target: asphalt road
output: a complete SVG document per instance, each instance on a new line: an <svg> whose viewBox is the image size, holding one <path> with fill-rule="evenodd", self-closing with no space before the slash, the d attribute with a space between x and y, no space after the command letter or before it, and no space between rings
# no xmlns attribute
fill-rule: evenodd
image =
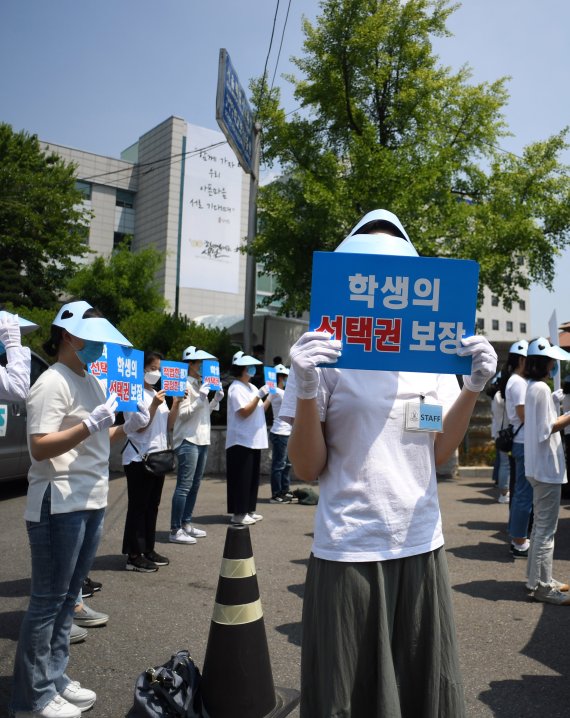
<svg viewBox="0 0 570 718"><path fill-rule="evenodd" d="M570 713L570 607L558 607L529 602L524 591L525 561L510 559L504 532L508 507L497 504L491 480L473 475L439 483L469 717L567 717ZM103 582L103 590L86 602L95 609L111 614L108 626L90 629L87 641L71 647L70 675L99 694L92 718L122 718L130 706L135 678L146 667L164 662L176 649L188 648L200 666L204 657L226 532L225 482L212 476L202 483L196 510L196 525L208 530L208 537L191 546L168 544L168 523L174 476L167 479L160 513L157 549L171 558L171 564L150 575L124 571L125 561L120 552L126 505L126 483L120 475L112 479L104 536L91 576ZM301 606L307 557L310 551L314 507L268 504L269 488L267 482L261 487L258 509L266 518L250 529L275 685L299 688ZM0 717L7 714L13 660L20 621L28 603L30 560L23 518L25 483L0 485L0 556ZM555 556L555 577L570 580L570 503L562 504Z"/></svg>

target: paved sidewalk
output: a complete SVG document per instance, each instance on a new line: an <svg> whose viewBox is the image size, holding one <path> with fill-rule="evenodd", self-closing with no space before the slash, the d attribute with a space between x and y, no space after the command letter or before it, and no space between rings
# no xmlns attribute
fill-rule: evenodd
<svg viewBox="0 0 570 718"><path fill-rule="evenodd" d="M548 606L528 601L524 590L525 560L511 560L504 532L508 508L495 501L495 489L488 478L471 475L455 481L440 481L440 492L468 708L469 718L544 716L562 718L570 714L570 653L567 646L570 633L570 607ZM103 590L86 602L95 609L109 613L111 618L107 627L90 629L87 642L72 646L69 675L97 691L99 697L92 718L121 718L129 708L135 676L147 666L165 661L174 650L187 646L200 665L204 656L227 526L225 510L225 481L213 476L205 480L201 488L196 509L196 525L208 530L208 537L191 546L168 544L168 524L174 477L167 478L160 512L157 549L171 558L171 565L153 574L137 574L124 571L125 558L119 555L126 508L126 482L119 476L112 479L104 538L91 577L104 582ZM264 483L258 508L266 519L250 528L275 684L287 687L299 687L300 622L306 560L311 546L313 507L269 504L269 485ZM23 520L24 488L0 487L0 551L4 558L0 581L0 715L5 716L18 628L29 590L29 555ZM556 578L570 579L570 505L566 501L561 508L555 560Z"/></svg>

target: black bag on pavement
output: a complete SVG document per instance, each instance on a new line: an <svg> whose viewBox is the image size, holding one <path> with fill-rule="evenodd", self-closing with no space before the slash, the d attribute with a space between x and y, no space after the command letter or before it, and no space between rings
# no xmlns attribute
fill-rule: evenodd
<svg viewBox="0 0 570 718"><path fill-rule="evenodd" d="M520 425L516 431L513 431L513 427L510 423L506 428L500 429L495 440L495 445L497 449L506 453L510 453L512 451L514 438L522 428L523 424Z"/></svg>
<svg viewBox="0 0 570 718"><path fill-rule="evenodd" d="M149 668L138 677L135 684L133 705L126 718L203 718L200 687L201 677L200 672L187 650L181 650L176 653L164 664L153 668Z"/></svg>

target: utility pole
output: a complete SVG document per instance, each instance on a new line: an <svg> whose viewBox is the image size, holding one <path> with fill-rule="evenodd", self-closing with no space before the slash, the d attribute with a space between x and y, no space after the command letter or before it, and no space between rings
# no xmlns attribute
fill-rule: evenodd
<svg viewBox="0 0 570 718"><path fill-rule="evenodd" d="M260 147L260 139L261 125L255 121L253 129L254 136L253 157L253 166L250 175L250 184L248 214L248 230L246 242L247 253L243 333L244 341L244 350L247 355L252 353L253 319L256 303L256 264L255 259L251 252L251 246L257 230L257 195L259 179Z"/></svg>

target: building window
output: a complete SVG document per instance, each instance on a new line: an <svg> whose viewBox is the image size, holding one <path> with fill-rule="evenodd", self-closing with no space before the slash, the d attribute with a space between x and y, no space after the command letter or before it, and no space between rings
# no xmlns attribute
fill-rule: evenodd
<svg viewBox="0 0 570 718"><path fill-rule="evenodd" d="M497 331L498 329L499 331L499 321L495 319L493 319L492 322L492 329Z"/></svg>
<svg viewBox="0 0 570 718"><path fill-rule="evenodd" d="M127 245L130 250L132 242L132 236L122 232L114 232L113 239L113 249L115 249L126 240Z"/></svg>
<svg viewBox="0 0 570 718"><path fill-rule="evenodd" d="M491 305L495 307L496 307L499 305L499 301L498 297L493 295L491 298Z"/></svg>
<svg viewBox="0 0 570 718"><path fill-rule="evenodd" d="M509 332L513 332L513 322L511 321L507 321L506 324L506 331Z"/></svg>
<svg viewBox="0 0 570 718"><path fill-rule="evenodd" d="M477 317L477 328L480 330L484 330L485 323L483 317L479 317L478 319Z"/></svg>
<svg viewBox="0 0 570 718"><path fill-rule="evenodd" d="M519 305L519 309L523 311L526 310L526 303L524 300L520 300L518 303Z"/></svg>
<svg viewBox="0 0 570 718"><path fill-rule="evenodd" d="M83 201L87 201L91 200L92 187L91 183L79 180L76 180L75 184L75 188L81 192L83 196Z"/></svg>
<svg viewBox="0 0 570 718"><path fill-rule="evenodd" d="M116 206L125 208L134 209L134 201L135 193L126 190L117 189L116 194Z"/></svg>
<svg viewBox="0 0 570 718"><path fill-rule="evenodd" d="M527 328L526 323L520 323L520 331L523 335L524 334L527 332Z"/></svg>

